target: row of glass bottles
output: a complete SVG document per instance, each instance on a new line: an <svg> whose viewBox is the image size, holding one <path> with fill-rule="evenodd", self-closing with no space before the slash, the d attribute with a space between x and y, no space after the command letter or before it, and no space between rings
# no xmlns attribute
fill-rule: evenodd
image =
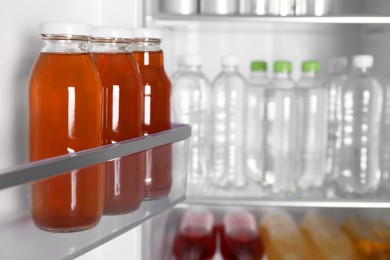
<svg viewBox="0 0 390 260"><path fill-rule="evenodd" d="M330 60L329 75L325 81L319 79L319 63L315 61L302 62L302 78L295 84L291 78L292 66L289 61L279 61L274 63L274 77L271 82L266 78L267 63L260 61L252 62L252 74L247 83L237 70L238 62L237 57L225 56L222 60L223 71L219 74L210 88L208 81L200 71L200 57L196 64L189 65L194 58L187 58L184 63L192 67L194 78L189 78L185 72L178 73L174 79L173 103L174 107L173 111L175 120L191 123L194 127L194 141L192 152L197 152L198 156L190 156L190 176L198 176L191 179L198 182L206 177L208 166L210 171L209 178L216 185L224 188L245 186L246 174L260 184L262 188L276 194L290 194L300 190L317 190L323 186L324 182L335 183L340 194L362 195L376 191L380 179L379 160L379 132L382 92L378 82L370 76L369 70L373 65L372 56L355 56L353 64L354 70L348 80L345 74L347 60L343 58ZM186 85L188 99L179 98L183 93L183 85ZM192 110L189 105L198 104L198 110ZM187 118L182 117L183 111L187 111ZM192 83L183 83L185 79ZM383 165L388 161L382 159Z"/></svg>
<svg viewBox="0 0 390 260"><path fill-rule="evenodd" d="M123 28L93 28L85 24L55 23L44 23L39 26L43 41L42 47L31 73L30 82L29 108L30 160L34 161L104 145L111 144L170 129L170 107L171 85L164 71L163 64L163 54L160 48L161 32L144 28L135 30ZM169 194L172 183L172 145L165 145L148 151L126 156L50 178L32 183L32 216L35 223L41 229L58 232L78 231L90 228L98 224L102 214L122 214L131 212L137 209L143 200L163 197Z"/></svg>

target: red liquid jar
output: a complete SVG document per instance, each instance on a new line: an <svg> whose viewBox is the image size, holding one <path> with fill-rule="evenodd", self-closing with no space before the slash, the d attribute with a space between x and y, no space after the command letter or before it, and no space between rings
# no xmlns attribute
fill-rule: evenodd
<svg viewBox="0 0 390 260"><path fill-rule="evenodd" d="M132 44L133 53L139 67L144 89L144 134L147 135L170 129L171 121L170 115L171 99L171 83L165 72L164 68L163 53L160 46L162 35L161 31L150 29L135 29L134 34L135 38ZM172 145L169 144L152 149L146 152L147 162L147 167L144 185L144 199L154 199L166 196L169 194L172 184Z"/></svg>
<svg viewBox="0 0 390 260"><path fill-rule="evenodd" d="M247 212L232 212L225 215L223 219L223 224L221 232L221 254L225 260L256 260L261 259L264 252L262 244L256 228L256 221L254 217L251 213Z"/></svg>
<svg viewBox="0 0 390 260"><path fill-rule="evenodd" d="M180 223L179 229L174 241L173 251L177 260L189 260L212 259L215 253L216 247L216 239L215 220L214 216L211 212L204 210L200 210L198 211L187 211L183 216Z"/></svg>
<svg viewBox="0 0 390 260"><path fill-rule="evenodd" d="M135 60L131 50L131 41L133 34L130 29L118 28L101 27L93 29L92 40L92 47L91 51L101 79L103 94L103 144L105 145L143 136L144 103L143 102L144 94L143 87L139 71ZM104 214L118 214L131 212L137 209L141 204L143 197L143 186L145 175L146 162L145 153L137 153L112 160L105 163L105 191Z"/></svg>
<svg viewBox="0 0 390 260"><path fill-rule="evenodd" d="M52 23L44 23L39 26L43 41L41 51L32 69L29 85L29 151L30 161L39 160L95 147L102 145L101 83L89 49L89 38L91 31L91 26L82 24ZM101 165L97 165L72 171L61 175L38 181L32 184L32 217L35 223L39 228L55 232L67 232L84 230L93 227L99 222L103 209L104 176Z"/></svg>

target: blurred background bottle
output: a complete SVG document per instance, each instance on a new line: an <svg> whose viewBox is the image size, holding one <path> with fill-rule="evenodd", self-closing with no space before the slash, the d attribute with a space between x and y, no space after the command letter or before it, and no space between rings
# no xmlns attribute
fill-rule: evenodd
<svg viewBox="0 0 390 260"><path fill-rule="evenodd" d="M296 126L296 100L295 85L291 77L292 65L290 61L278 61L274 63L274 77L271 84L266 90L265 94L264 139L266 142L264 154L265 154L265 166L264 185L270 186L271 192L275 194L282 193L290 193L295 191L296 187Z"/></svg>
<svg viewBox="0 0 390 260"><path fill-rule="evenodd" d="M211 102L210 98L211 92L210 82L202 72L201 67L203 60L201 56L193 54L183 56L182 61L182 67L173 81L172 104L172 115L173 121L192 125L192 135L190 141L190 146L188 160L188 180L197 185L201 184L200 182L204 181L207 176L207 160L210 154L209 150L210 124L211 124L210 117L211 110L210 108Z"/></svg>
<svg viewBox="0 0 390 260"><path fill-rule="evenodd" d="M213 183L221 187L227 188L234 187L238 188L244 186L246 182L245 177L245 114L246 82L238 70L238 58L233 55L227 55L222 57L222 64L223 70L216 78L213 83L212 92L212 97L213 131L211 143L212 143L212 173Z"/></svg>
<svg viewBox="0 0 390 260"><path fill-rule="evenodd" d="M263 139L264 135L263 130L265 91L269 84L269 81L266 74L267 70L267 63L263 61L251 61L251 73L248 82L248 89L246 102L247 106L246 131L246 164L248 177L250 177L257 182L261 182L263 178L264 168L264 158L263 149L264 143Z"/></svg>
<svg viewBox="0 0 390 260"><path fill-rule="evenodd" d="M385 194L390 188L390 76L388 76L384 79L383 96L383 105L381 125L381 131L380 156L381 178L380 184L381 188L384 188Z"/></svg>
<svg viewBox="0 0 390 260"><path fill-rule="evenodd" d="M340 158L338 169L337 183L339 192L346 194L363 195L374 193L377 189L380 178L379 157L379 137L383 92L378 80L371 75L370 71L374 61L372 56L368 55L362 55L353 57L353 70L350 78L347 80L342 88L342 128Z"/></svg>
<svg viewBox="0 0 390 260"><path fill-rule="evenodd" d="M328 68L328 75L325 81L325 86L328 92L328 129L327 152L327 163L326 161L327 175L326 180L331 182L335 181L338 170L334 168L339 164L335 162L339 159L339 155L341 144L341 117L342 119L341 110L341 89L347 78L346 73L347 71L348 61L346 57L338 57L329 59Z"/></svg>
<svg viewBox="0 0 390 260"><path fill-rule="evenodd" d="M318 188L322 186L326 172L327 117L327 91L323 86L319 76L320 64L316 61L306 61L302 63L302 75L297 84L297 104L298 108L297 131L298 136L297 141L298 148L297 155L297 172L299 176L298 183L299 187L304 190L310 188Z"/></svg>

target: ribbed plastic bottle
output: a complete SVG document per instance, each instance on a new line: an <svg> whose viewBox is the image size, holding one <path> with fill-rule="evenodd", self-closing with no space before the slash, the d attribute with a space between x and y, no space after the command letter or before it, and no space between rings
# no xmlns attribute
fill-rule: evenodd
<svg viewBox="0 0 390 260"><path fill-rule="evenodd" d="M382 88L377 79L371 75L370 70L373 66L373 57L369 55L361 55L353 57L353 70L351 75L342 88L342 124L340 158L338 169L337 183L340 194L365 195L376 192L378 186L381 174L379 166L379 136L383 93Z"/></svg>
<svg viewBox="0 0 390 260"><path fill-rule="evenodd" d="M212 90L212 114L213 118L212 151L212 173L211 173L214 185L225 188L237 187L242 187L246 184L245 175L245 109L246 87L245 80L238 70L238 57L231 55L222 56L222 64L223 70L216 78L213 83Z"/></svg>
<svg viewBox="0 0 390 260"><path fill-rule="evenodd" d="M190 141L188 168L189 181L198 185L206 180L208 169L207 164L210 154L210 149L209 140L210 136L211 94L211 84L202 71L201 67L203 60L201 56L193 54L184 56L181 72L175 78L173 82L172 101L172 117L173 121L192 125L192 135Z"/></svg>
<svg viewBox="0 0 390 260"><path fill-rule="evenodd" d="M265 96L265 100L264 140L266 140L265 149L265 172L263 184L270 187L270 191L275 194L286 194L296 191L296 181L297 177L296 170L296 131L297 127L296 123L297 119L296 112L296 95L295 84L291 78L292 66L291 62L287 61L278 61L274 63L274 77L271 84L266 90Z"/></svg>
<svg viewBox="0 0 390 260"><path fill-rule="evenodd" d="M306 61L302 63L302 75L297 84L297 96L298 116L297 125L298 143L297 141L298 149L297 154L298 158L297 163L297 174L299 175L298 184L301 190L305 190L314 188L317 190L321 187L324 181L326 173L326 159L327 137L327 90L323 85L319 77L320 65L318 61Z"/></svg>
<svg viewBox="0 0 390 260"><path fill-rule="evenodd" d="M341 117L342 119L341 110L341 89L347 78L346 71L347 73L348 60L344 57L338 57L334 58L331 58L328 64L328 75L325 81L325 86L327 90L328 94L328 127L327 150L327 172L326 181L333 182L336 178L337 169L334 168L339 164L335 162L339 160L339 155L341 143Z"/></svg>
<svg viewBox="0 0 390 260"><path fill-rule="evenodd" d="M246 104L247 104L246 137L246 164L248 176L257 182L261 182L263 178L264 168L264 143L263 136L264 138L263 130L264 112L265 90L269 84L269 80L267 76L267 63L264 61L251 61L251 73L248 82L248 88Z"/></svg>

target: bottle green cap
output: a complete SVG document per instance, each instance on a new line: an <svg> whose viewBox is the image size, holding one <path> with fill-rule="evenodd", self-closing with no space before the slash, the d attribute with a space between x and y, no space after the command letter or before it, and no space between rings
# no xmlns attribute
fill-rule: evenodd
<svg viewBox="0 0 390 260"><path fill-rule="evenodd" d="M289 61L277 61L275 62L274 63L274 73L281 73L285 72L290 73L292 72L292 63Z"/></svg>
<svg viewBox="0 0 390 260"><path fill-rule="evenodd" d="M251 71L262 71L266 72L267 70L267 63L264 61L256 60L251 62Z"/></svg>
<svg viewBox="0 0 390 260"><path fill-rule="evenodd" d="M318 61L304 61L302 64L302 72L319 72L320 68L320 65Z"/></svg>

